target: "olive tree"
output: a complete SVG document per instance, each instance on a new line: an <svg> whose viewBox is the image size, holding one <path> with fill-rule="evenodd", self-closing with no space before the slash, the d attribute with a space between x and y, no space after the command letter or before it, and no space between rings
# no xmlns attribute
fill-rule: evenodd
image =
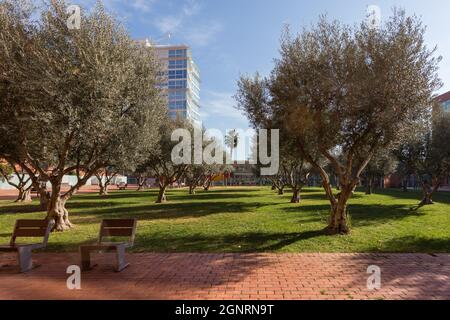
<svg viewBox="0 0 450 320"><path fill-rule="evenodd" d="M397 160L393 154L388 150L377 152L374 156L370 161L362 174L362 178L366 189L366 194L369 195L373 193L373 190L376 185L380 186L380 180L386 176L395 172L398 164Z"/></svg>
<svg viewBox="0 0 450 320"><path fill-rule="evenodd" d="M398 160L401 167L404 171L414 175L418 181L422 189L423 197L420 205L426 205L433 204L432 197L435 192L439 189L448 177L450 173L450 145L448 142L450 139L450 114L442 112L436 113L430 116L429 123L423 130L419 130L406 141L402 144L398 146L394 152Z"/></svg>
<svg viewBox="0 0 450 320"><path fill-rule="evenodd" d="M32 201L31 194L31 190L33 186L31 179L21 167L13 163L0 163L0 180L3 180L11 186L17 189L18 195L15 202L28 202Z"/></svg>
<svg viewBox="0 0 450 320"><path fill-rule="evenodd" d="M426 140L426 144L424 161L419 164L419 169L417 174L422 185L423 197L420 205L426 205L433 204L432 197L435 192L439 190L439 189L449 176L450 172L450 114L446 113L440 113L442 114L435 115L432 120L431 138Z"/></svg>
<svg viewBox="0 0 450 320"><path fill-rule="evenodd" d="M99 187L99 195L104 196L108 195L109 190L109 186L110 186L113 180L117 175L118 174L118 170L113 167L108 166L99 170L95 175L97 179Z"/></svg>
<svg viewBox="0 0 450 320"><path fill-rule="evenodd" d="M158 130L164 111L157 85L158 81L158 62L150 48L137 46L117 20L106 12L100 2L89 12L81 10L81 29L70 29L67 25L66 3L62 0L52 0L36 12L23 1L4 0L0 4L0 138L0 156L16 161L30 176L36 170L40 180L50 182L51 190L47 207L47 219L55 220L54 229L60 231L66 230L72 226L65 205L66 201L97 172L118 157L135 155L138 149L151 149L157 140ZM61 190L63 176L74 171L78 181L67 190ZM39 19L34 18L40 13Z"/></svg>
<svg viewBox="0 0 450 320"><path fill-rule="evenodd" d="M248 78L241 80L251 84L249 91L240 89L241 102L239 106L251 119L272 118L274 114L285 119L278 124L297 139L297 145L303 156L321 176L323 186L330 204L330 215L326 232L330 234L344 234L349 232L347 209L349 199L360 182L361 175L377 150L389 148L401 138L406 127L413 125L416 118L421 117L431 104L433 93L440 85L437 73L439 59L434 56L436 50L429 50L424 43L425 29L418 18L406 16L402 10L396 10L381 28L373 28L365 22L353 27L347 26L335 21L331 22L322 17L316 25L293 36L287 30L281 41L280 58L276 60L274 69L269 79ZM339 179L340 192L336 194L331 185L329 176L323 164L317 161L316 154L320 154L334 169Z"/></svg>
<svg viewBox="0 0 450 320"><path fill-rule="evenodd" d="M159 130L160 136L157 147L150 151L147 159L142 165L147 171L149 176L156 177L159 188L159 192L157 198L156 203L163 203L167 201L166 191L167 187L180 180L184 175L189 165L185 163L176 164L173 160L172 153L178 141L172 141L172 135L176 129L187 129L192 132L192 126L185 121L166 119L160 127ZM192 145L189 142L190 149ZM189 154L189 159L191 158Z"/></svg>

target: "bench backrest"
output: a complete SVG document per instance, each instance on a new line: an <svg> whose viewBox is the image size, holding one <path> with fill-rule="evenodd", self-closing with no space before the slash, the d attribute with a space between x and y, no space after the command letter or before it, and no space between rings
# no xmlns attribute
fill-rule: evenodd
<svg viewBox="0 0 450 320"><path fill-rule="evenodd" d="M136 230L137 220L135 219L104 219L101 224L99 238L99 244L103 243L103 238L108 237L128 237L129 239L127 243L132 246L134 243Z"/></svg>
<svg viewBox="0 0 450 320"><path fill-rule="evenodd" d="M11 246L14 246L17 238L24 237L43 237L42 245L45 246L47 245L52 226L51 220L38 220L24 219L16 220L13 234L10 243Z"/></svg>

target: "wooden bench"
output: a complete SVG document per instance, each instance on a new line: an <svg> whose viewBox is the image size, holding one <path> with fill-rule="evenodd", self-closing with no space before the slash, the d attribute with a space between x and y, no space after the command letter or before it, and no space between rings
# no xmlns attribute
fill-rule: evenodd
<svg viewBox="0 0 450 320"><path fill-rule="evenodd" d="M52 225L51 221L43 220L17 220L15 226L13 234L9 245L0 245L0 252L18 252L18 260L20 272L27 272L33 268L32 259L32 250L41 249L47 246L49 235L51 231ZM23 237L42 237L43 239L42 243L24 244L17 244L15 239Z"/></svg>
<svg viewBox="0 0 450 320"><path fill-rule="evenodd" d="M137 220L135 219L106 219L102 221L99 234L98 244L92 245L80 246L81 265L83 272L92 269L95 265L91 266L90 255L91 251L98 252L116 252L116 262L115 271L119 272L129 266L125 259L125 249L129 248L133 246L135 237ZM129 241L123 242L104 242L104 238L108 238L111 237L127 237Z"/></svg>

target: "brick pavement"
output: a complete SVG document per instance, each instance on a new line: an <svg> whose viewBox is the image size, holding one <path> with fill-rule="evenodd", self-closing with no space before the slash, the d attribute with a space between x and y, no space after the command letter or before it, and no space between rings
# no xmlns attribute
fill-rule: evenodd
<svg viewBox="0 0 450 320"><path fill-rule="evenodd" d="M78 264L78 255L74 253L39 253L34 255L36 263L43 265L26 274L18 274L14 268L15 256L10 254L0 254L0 265L7 265L0 268L0 299L212 299L303 299L450 299L450 255L404 254L228 254L139 253L127 255L132 265L121 273L114 273L106 255L95 255L93 259L101 264L93 270L82 274L82 289L70 291L66 287L66 280L68 276L65 272L68 265ZM368 265L378 265L381 269L381 289L372 291L366 288Z"/></svg>

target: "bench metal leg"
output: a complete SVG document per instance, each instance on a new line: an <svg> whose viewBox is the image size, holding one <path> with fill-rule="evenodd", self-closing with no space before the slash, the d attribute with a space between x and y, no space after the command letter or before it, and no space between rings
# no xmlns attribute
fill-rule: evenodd
<svg viewBox="0 0 450 320"><path fill-rule="evenodd" d="M19 266L20 272L23 273L30 271L33 267L32 258L32 249L28 247L19 247L17 253L18 251L18 256Z"/></svg>
<svg viewBox="0 0 450 320"><path fill-rule="evenodd" d="M83 271L87 271L92 269L90 258L90 250L80 247L81 265L81 270Z"/></svg>
<svg viewBox="0 0 450 320"><path fill-rule="evenodd" d="M125 257L125 246L123 245L118 245L116 249L116 266L115 270L116 272L120 272L130 265L126 262Z"/></svg>

